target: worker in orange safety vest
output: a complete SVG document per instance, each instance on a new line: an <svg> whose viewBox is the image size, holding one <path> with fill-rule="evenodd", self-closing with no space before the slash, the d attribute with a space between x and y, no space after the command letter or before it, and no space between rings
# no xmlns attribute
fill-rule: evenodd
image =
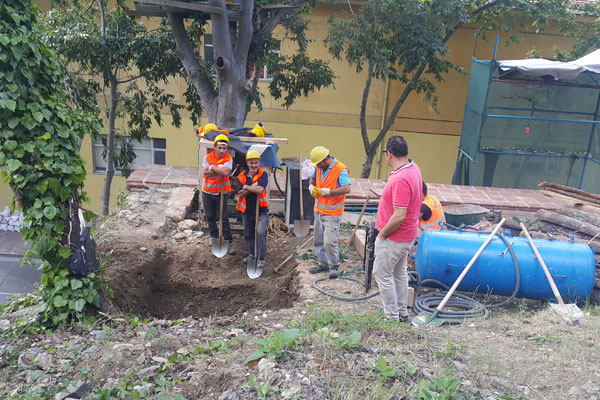
<svg viewBox="0 0 600 400"><path fill-rule="evenodd" d="M419 234L428 229L441 229L441 224L445 222L445 216L442 205L435 196L427 194L427 185L423 181L423 195L424 197L422 201L419 219Z"/></svg>
<svg viewBox="0 0 600 400"><path fill-rule="evenodd" d="M219 230L217 222L220 216L223 221L223 238L229 242L228 254L235 254L232 244L232 238L226 204L226 202L223 208L223 215L219 216L221 190L226 197L231 190L231 186L229 176L233 166L233 157L228 153L229 145L229 138L224 134L220 134L214 138L214 151L205 156L203 162L202 202L204 207L206 218L212 238L219 238Z"/></svg>
<svg viewBox="0 0 600 400"><path fill-rule="evenodd" d="M348 167L329 154L329 150L322 146L317 146L311 150L310 157L311 165L317 166L310 180L309 190L315 199L314 214L314 249L318 259L318 265L308 270L314 274L329 271L329 279L336 279L339 275L338 267L340 263L338 249L338 236L344 207L345 197L351 190L351 185Z"/></svg>
<svg viewBox="0 0 600 400"><path fill-rule="evenodd" d="M269 203L267 197L268 175L263 169L259 168L260 160L260 155L258 151L251 149L246 154L247 171L241 172L238 176L237 190L238 194L236 209L242 212L242 220L244 228L244 237L250 248L250 253L244 261L247 262L249 258L252 262L257 256L257 268L264 268L266 256L266 250L267 228L269 213L268 207ZM259 212L257 232L255 230L256 207L259 206ZM258 234L257 245L258 249L255 249L255 234Z"/></svg>

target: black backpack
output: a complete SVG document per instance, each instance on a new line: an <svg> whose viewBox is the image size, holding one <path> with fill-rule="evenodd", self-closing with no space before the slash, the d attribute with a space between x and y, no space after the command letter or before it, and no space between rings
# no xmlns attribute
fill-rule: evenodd
<svg viewBox="0 0 600 400"><path fill-rule="evenodd" d="M72 275L79 278L84 277L91 273L97 273L99 269L96 258L96 244L90 235L90 227L85 227L81 235L78 243L72 255L69 266L69 270Z"/></svg>

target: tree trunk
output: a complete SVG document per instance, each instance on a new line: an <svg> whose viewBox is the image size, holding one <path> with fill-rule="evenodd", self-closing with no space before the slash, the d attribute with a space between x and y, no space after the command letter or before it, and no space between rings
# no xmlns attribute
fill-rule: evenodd
<svg viewBox="0 0 600 400"><path fill-rule="evenodd" d="M365 161L363 164L363 166L361 174L361 178L367 178L367 180L370 176L371 171L373 162L375 157L378 146L373 146L374 143L369 146L369 149L366 149L366 156Z"/></svg>
<svg viewBox="0 0 600 400"><path fill-rule="evenodd" d="M536 218L556 224L575 231L581 232L593 237L600 232L600 227L598 227L589 223L567 216L554 212L541 209L535 213Z"/></svg>
<svg viewBox="0 0 600 400"><path fill-rule="evenodd" d="M108 133L106 151L106 170L102 196L102 215L106 216L109 212L111 185L114 174L115 132L116 111L118 102L118 91L117 89L118 85L116 77L114 75L110 77L110 94L111 102L108 119Z"/></svg>

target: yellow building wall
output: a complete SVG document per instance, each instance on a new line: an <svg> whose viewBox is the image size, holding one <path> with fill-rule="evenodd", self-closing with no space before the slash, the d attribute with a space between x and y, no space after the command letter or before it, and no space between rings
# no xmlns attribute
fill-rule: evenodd
<svg viewBox="0 0 600 400"><path fill-rule="evenodd" d="M251 127L259 120L276 136L289 138L289 144L280 146L279 157L295 157L301 152L307 157L311 148L317 145L326 146L337 157L349 166L351 177L360 176L365 156L360 130L359 111L366 73L358 73L345 62L332 59L322 41L327 35L329 17L332 13L341 14L347 11L347 7L324 6L316 9L310 17L310 57L328 60L337 77L334 87L322 89L305 98L299 98L289 110L281 106L282 100L276 100L267 93L268 82L260 82L259 86L265 95L262 101L264 111L250 110L245 126ZM409 154L421 168L425 181L435 183L450 183L454 170L468 85L470 67L475 45L475 29L467 26L459 30L449 42L450 52L449 59L464 68L466 76L452 71L446 75L443 82L437 83L438 106L436 111L415 92L410 95L387 135L401 134L408 140ZM165 138L167 143L166 164L181 166L197 166L197 142L191 121L184 115L182 128L178 129L173 127L169 116L164 116L163 127L153 126L150 131L150 137ZM509 34L501 34L497 59L520 59L526 57L526 52L534 47L545 57L553 57L553 46L566 48L571 42L550 30L548 34L519 33L522 42L505 48L504 43ZM386 92L386 82L373 81L366 112L369 135L372 140L382 125L382 118L387 117L404 87L396 82L390 82ZM104 175L93 173L92 146L89 138L84 139L81 154L87 162L88 177L84 187L91 200L90 209L99 212ZM478 40L475 56L482 59L492 58L495 34L488 34L489 41ZM390 171L379 151L370 176L374 178L386 178ZM169 91L176 95L175 101L184 101L185 80L179 77L169 84ZM124 177L114 176L111 194L111 208L115 206L118 193L125 190ZM283 55L295 52L295 46L284 38L283 29L277 29L274 37L282 39L281 50ZM9 203L11 195L5 184L0 186L0 206ZM49 9L49 0L35 1L44 9ZM118 128L126 130L124 122L120 120ZM204 118L200 124L209 122Z"/></svg>

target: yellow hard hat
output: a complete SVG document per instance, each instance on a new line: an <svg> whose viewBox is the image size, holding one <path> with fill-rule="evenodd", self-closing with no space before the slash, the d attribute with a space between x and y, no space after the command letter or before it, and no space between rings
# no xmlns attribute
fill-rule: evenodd
<svg viewBox="0 0 600 400"><path fill-rule="evenodd" d="M252 149L248 151L246 155L246 160L256 159L260 159L260 153L256 150Z"/></svg>
<svg viewBox="0 0 600 400"><path fill-rule="evenodd" d="M206 133L214 130L218 130L218 128L216 124L212 123L209 123L203 126L203 132Z"/></svg>
<svg viewBox="0 0 600 400"><path fill-rule="evenodd" d="M250 132L254 134L258 137L264 137L266 133L267 134L269 133L259 121Z"/></svg>
<svg viewBox="0 0 600 400"><path fill-rule="evenodd" d="M214 142L213 141L214 146L216 146L218 142L222 142L223 141L227 143L229 145L230 142L228 138L225 134L219 134L219 135L215 137Z"/></svg>
<svg viewBox="0 0 600 400"><path fill-rule="evenodd" d="M317 146L312 149L310 153L310 157L311 165L315 166L317 164L325 159L329 154L329 150L326 148L322 146Z"/></svg>

